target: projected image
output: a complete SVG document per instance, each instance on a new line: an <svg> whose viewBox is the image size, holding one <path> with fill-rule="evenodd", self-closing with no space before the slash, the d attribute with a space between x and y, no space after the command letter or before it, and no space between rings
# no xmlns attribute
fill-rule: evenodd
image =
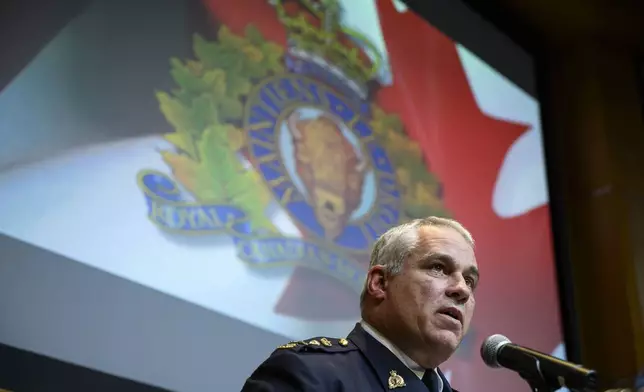
<svg viewBox="0 0 644 392"><path fill-rule="evenodd" d="M472 328L456 355L442 368L457 389L511 390L525 386L515 375L490 371L480 360L477 350L485 337L500 332L520 344L563 355L541 136L538 102L470 51L404 7L400 1L332 1L205 0L209 27L195 27L186 41L157 64L166 70L157 78L127 56L109 59L120 66L101 70L123 82L117 87L91 88L81 84L71 93L75 63L63 54L72 52L90 58L125 42L115 39L105 46L79 47L78 41L97 24L76 22L61 32L0 95L0 133L22 133L13 147L3 150L0 172L0 233L281 335L287 340L318 335L344 337L359 318L358 302L373 242L389 228L401 222L430 215L455 217L473 232L482 276ZM89 115L131 96L144 82L153 85L122 112L114 110L104 117ZM155 47L150 38L133 51L150 55ZM33 96L30 107L21 104Z"/></svg>

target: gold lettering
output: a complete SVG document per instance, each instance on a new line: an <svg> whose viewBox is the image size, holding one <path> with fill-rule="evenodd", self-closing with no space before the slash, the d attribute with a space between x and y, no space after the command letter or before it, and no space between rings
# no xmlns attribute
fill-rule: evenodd
<svg viewBox="0 0 644 392"><path fill-rule="evenodd" d="M265 127L258 130L254 132L253 136L256 138L260 138L260 139L265 141L267 140L272 143L276 142L275 141L274 123L270 123L269 127Z"/></svg>
<svg viewBox="0 0 644 392"><path fill-rule="evenodd" d="M251 143L257 145L265 147L271 150L271 151L275 149L275 145L274 140L268 141L263 140L258 138L251 138Z"/></svg>
<svg viewBox="0 0 644 392"><path fill-rule="evenodd" d="M330 256L328 252L327 252L323 249L319 249L318 253L316 255L315 259L322 264L328 267L333 267L334 265L333 261L334 261Z"/></svg>
<svg viewBox="0 0 644 392"><path fill-rule="evenodd" d="M188 215L186 210L180 207L175 210L176 212L175 214L176 222L173 222L173 228L181 228L185 226L187 220L190 227L191 227L195 226L193 224L194 220Z"/></svg>
<svg viewBox="0 0 644 392"><path fill-rule="evenodd" d="M304 245L299 241L287 241L286 244L286 248L288 253L293 260L301 260L303 256L304 252Z"/></svg>
<svg viewBox="0 0 644 392"><path fill-rule="evenodd" d="M276 244L272 242L268 242L266 243L261 243L260 249L263 256L274 260L277 259L283 259L284 254L279 243Z"/></svg>
<svg viewBox="0 0 644 392"><path fill-rule="evenodd" d="M372 142L376 141L376 138L374 134L372 133L371 135L365 136L360 139L361 142L365 145Z"/></svg>
<svg viewBox="0 0 644 392"><path fill-rule="evenodd" d="M273 189L274 193L282 193L279 201L281 205L286 205L293 202L305 201L303 197L294 187L294 186L285 172L285 169L282 163L277 159L270 160L267 156L267 161L257 161L265 168L270 169L280 175L278 177L267 181L267 185ZM275 158L278 156L270 154Z"/></svg>
<svg viewBox="0 0 644 392"><path fill-rule="evenodd" d="M283 164L278 160L272 160L274 161L269 161L263 164L264 167L271 169L281 174L285 174Z"/></svg>
<svg viewBox="0 0 644 392"><path fill-rule="evenodd" d="M381 234L385 233L392 225L387 223L383 221L378 217L373 218L368 221L367 225L374 231L374 240L378 238Z"/></svg>
<svg viewBox="0 0 644 392"><path fill-rule="evenodd" d="M236 254L239 255L243 255L243 257L247 258L254 259L256 258L254 253L252 252L254 248L252 246L250 247L246 247L247 243L244 241L236 241L235 240L234 245L236 249ZM251 250L251 254L248 253L247 249Z"/></svg>
<svg viewBox="0 0 644 392"><path fill-rule="evenodd" d="M277 105L278 103L281 104L285 99L285 97L282 97L277 91L279 87L277 89L273 81L270 81L272 82L266 84L262 90L266 95L269 98L270 102Z"/></svg>
<svg viewBox="0 0 644 392"><path fill-rule="evenodd" d="M290 187L286 189L282 195L280 202L281 205L285 206L291 202L292 202L293 190L293 189L294 188Z"/></svg>
<svg viewBox="0 0 644 392"><path fill-rule="evenodd" d="M287 181L287 177L285 176L280 176L280 177L267 181L268 186L272 188L276 187L282 184Z"/></svg>
<svg viewBox="0 0 644 392"><path fill-rule="evenodd" d="M239 241L236 245L237 250L238 254L243 255L247 259L256 260L261 259L263 254L261 249L257 241L248 241L250 242L243 241Z"/></svg>
<svg viewBox="0 0 644 392"><path fill-rule="evenodd" d="M304 85L304 81L298 78L297 89L306 101L313 101L315 102L319 101L319 97L316 96L308 87Z"/></svg>
<svg viewBox="0 0 644 392"><path fill-rule="evenodd" d="M395 190L396 188L396 181L397 177L394 173L384 172L385 171L382 171L378 172L379 181L379 185L384 189Z"/></svg>
<svg viewBox="0 0 644 392"><path fill-rule="evenodd" d="M219 216L215 207L210 207L206 209L206 210L211 220L212 226L214 228L228 229L237 222L235 218L234 214L229 212L223 220Z"/></svg>
<svg viewBox="0 0 644 392"><path fill-rule="evenodd" d="M288 204L295 202L301 202L305 201L305 200L301 193L296 191L293 184L290 182L284 182L274 188L274 193L281 193L278 191L283 191L279 201L282 206L286 206Z"/></svg>
<svg viewBox="0 0 644 392"><path fill-rule="evenodd" d="M269 154L261 156L256 158L256 162L261 164L272 161L276 161L279 158L275 152Z"/></svg>
<svg viewBox="0 0 644 392"><path fill-rule="evenodd" d="M352 276L354 274L353 272L354 270L351 265L349 261L344 259L341 259L337 261L338 269L337 267L339 274L343 276L348 277Z"/></svg>
<svg viewBox="0 0 644 392"><path fill-rule="evenodd" d="M378 233L372 233L372 231L368 229L365 225L361 225L359 226L358 226L369 243L373 243L374 242L379 238Z"/></svg>
<svg viewBox="0 0 644 392"><path fill-rule="evenodd" d="M164 208L164 204L162 204L153 199L151 206L150 217L153 221L163 225L168 225L168 211Z"/></svg>
<svg viewBox="0 0 644 392"><path fill-rule="evenodd" d="M288 240L284 242L280 241L271 240L264 242L260 242L256 244L256 251L263 256L275 260L297 260L301 259L302 253L301 245Z"/></svg>
<svg viewBox="0 0 644 392"><path fill-rule="evenodd" d="M355 125L360 119L360 114L358 113L356 113L353 118L346 122L347 127L351 129L353 129L353 128Z"/></svg>
<svg viewBox="0 0 644 392"><path fill-rule="evenodd" d="M315 251L316 248L313 246L309 244L306 244L305 247L305 257L307 260L312 259L312 260L316 260L319 258L316 252Z"/></svg>
<svg viewBox="0 0 644 392"><path fill-rule="evenodd" d="M343 258L332 252L327 251L324 249L320 249L318 253L313 252L313 246L309 246L307 257L306 259L316 261L325 272L329 272L349 282L353 282L356 278L358 274L355 264L348 260Z"/></svg>
<svg viewBox="0 0 644 392"><path fill-rule="evenodd" d="M244 250L244 254L249 258L253 259L257 259L262 257L263 253L259 243L256 241L250 241L252 242L245 244L251 246L246 246Z"/></svg>
<svg viewBox="0 0 644 392"><path fill-rule="evenodd" d="M265 107L261 105L254 105L252 108L250 115L252 119L253 117L269 121L274 119L275 116L265 110Z"/></svg>
<svg viewBox="0 0 644 392"><path fill-rule="evenodd" d="M215 207L205 210L196 206L192 208L188 208L181 206L175 209L173 209L161 204L153 203L151 218L160 223L174 229L185 228L190 229L223 230L227 228L226 223L235 224L234 216L230 216L230 222L219 219Z"/></svg>
<svg viewBox="0 0 644 392"><path fill-rule="evenodd" d="M379 215L379 219L385 223L389 222L388 224L392 226L397 224L396 213L395 214L396 209L392 206L386 206L384 204L380 210L381 212Z"/></svg>
<svg viewBox="0 0 644 392"><path fill-rule="evenodd" d="M264 122L252 123L254 124L249 124L246 129L248 131L255 131L268 129L272 130L273 124L274 126L273 122L267 121L262 121ZM273 137L272 133L270 136Z"/></svg>
<svg viewBox="0 0 644 392"><path fill-rule="evenodd" d="M201 208L196 209L193 219L194 221L194 227L199 229L208 228L212 229L220 227L214 220L218 218L215 211L211 211L211 214L208 214Z"/></svg>
<svg viewBox="0 0 644 392"><path fill-rule="evenodd" d="M260 105L261 105L264 110L268 112L275 117L279 116L279 112L278 112L271 106L262 101Z"/></svg>
<svg viewBox="0 0 644 392"><path fill-rule="evenodd" d="M378 204L391 204L396 205L400 202L400 198L395 196L398 190L396 186L396 181L392 178L389 179L381 177L378 182Z"/></svg>
<svg viewBox="0 0 644 392"><path fill-rule="evenodd" d="M389 193L384 193L384 192L379 195L378 200L378 204L383 205L399 205L400 203L400 198L396 197Z"/></svg>
<svg viewBox="0 0 644 392"><path fill-rule="evenodd" d="M291 83L291 80L287 78L282 78L284 79L281 79L279 84L277 87L278 92L279 90L279 95L285 98L283 99L287 101L296 98L292 96L296 95L296 91Z"/></svg>

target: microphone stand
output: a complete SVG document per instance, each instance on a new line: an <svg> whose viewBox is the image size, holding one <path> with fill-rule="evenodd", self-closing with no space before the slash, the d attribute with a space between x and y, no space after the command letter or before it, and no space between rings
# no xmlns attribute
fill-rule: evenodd
<svg viewBox="0 0 644 392"><path fill-rule="evenodd" d="M534 368L538 371L530 374L526 372L519 372L519 375L528 383L530 387L533 392L554 392L560 388L555 388L550 385L546 380L541 371L540 363L537 358L531 357L534 361Z"/></svg>

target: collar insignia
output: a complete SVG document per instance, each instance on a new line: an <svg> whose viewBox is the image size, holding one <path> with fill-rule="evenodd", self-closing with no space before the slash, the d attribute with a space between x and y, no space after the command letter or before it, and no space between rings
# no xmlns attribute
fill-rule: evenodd
<svg viewBox="0 0 644 392"><path fill-rule="evenodd" d="M388 380L388 386L390 390L405 387L406 385L405 381L404 380L395 370L391 370L389 374L390 374L390 376Z"/></svg>

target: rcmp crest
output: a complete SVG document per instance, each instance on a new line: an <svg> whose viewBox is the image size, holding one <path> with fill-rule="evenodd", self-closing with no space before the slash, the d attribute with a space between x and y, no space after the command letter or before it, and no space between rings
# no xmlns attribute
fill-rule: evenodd
<svg viewBox="0 0 644 392"><path fill-rule="evenodd" d="M359 293L362 288L370 249L375 240L389 228L411 218L448 214L442 205L440 183L431 172L417 143L409 138L399 117L386 112L373 101L374 94L383 87L386 71L382 55L364 35L342 26L338 1L272 1L275 12L287 32L288 40L285 47L266 40L258 29L249 24L243 35L234 34L225 26L220 27L217 40L211 43L199 36L194 37L195 60L171 59L172 75L178 86L172 93L161 92L157 94L161 110L176 131L164 136L174 147L161 153L173 176L151 170L141 170L137 182L145 195L148 219L162 230L178 235L222 235L230 237L236 248L238 258L253 268L295 264L330 274ZM285 236L267 214L272 207L284 210L302 233L302 237Z"/></svg>

